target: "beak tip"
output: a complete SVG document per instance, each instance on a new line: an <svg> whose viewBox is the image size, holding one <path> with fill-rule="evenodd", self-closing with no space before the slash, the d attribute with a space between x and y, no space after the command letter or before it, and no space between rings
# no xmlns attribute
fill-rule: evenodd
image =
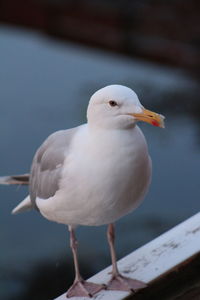
<svg viewBox="0 0 200 300"><path fill-rule="evenodd" d="M160 120L161 118L160 122L160 126L161 128L165 128L165 122L164 124L165 117L162 115L160 115Z"/></svg>

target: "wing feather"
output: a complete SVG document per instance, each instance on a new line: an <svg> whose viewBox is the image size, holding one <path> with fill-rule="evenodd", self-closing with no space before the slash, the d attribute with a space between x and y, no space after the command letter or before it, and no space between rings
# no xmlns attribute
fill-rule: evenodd
<svg viewBox="0 0 200 300"><path fill-rule="evenodd" d="M63 166L66 156L68 150L69 150L71 142L75 134L79 127L76 127L71 129L58 131L49 136L39 148L36 153L33 159L30 175L30 196L33 206L37 208L36 202L36 198L47 199L50 197L54 196L56 192L59 188L59 179L60 181Z"/></svg>

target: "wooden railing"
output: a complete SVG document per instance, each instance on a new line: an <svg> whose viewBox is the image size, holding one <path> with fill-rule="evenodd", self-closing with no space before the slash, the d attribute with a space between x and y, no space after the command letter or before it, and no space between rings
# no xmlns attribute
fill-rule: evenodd
<svg viewBox="0 0 200 300"><path fill-rule="evenodd" d="M163 300L167 299L190 300L196 300L200 299L200 212L184 222L175 227L122 259L118 263L120 271L126 276L144 281L148 284L148 287L135 294L131 294L127 292L117 291L102 291L95 295L95 300L121 300L128 296L126 299L139 299L144 300L156 299ZM111 266L92 277L90 281L98 283L104 283L108 282L110 276ZM56 300L66 300L66 293L55 299ZM72 300L84 300L89 299L84 297L76 297Z"/></svg>

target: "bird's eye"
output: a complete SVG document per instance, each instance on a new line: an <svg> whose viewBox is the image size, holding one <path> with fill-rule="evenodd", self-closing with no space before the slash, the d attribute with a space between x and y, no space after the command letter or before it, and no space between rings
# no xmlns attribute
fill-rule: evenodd
<svg viewBox="0 0 200 300"><path fill-rule="evenodd" d="M116 101L112 100L110 100L109 103L109 105L113 107L118 105Z"/></svg>

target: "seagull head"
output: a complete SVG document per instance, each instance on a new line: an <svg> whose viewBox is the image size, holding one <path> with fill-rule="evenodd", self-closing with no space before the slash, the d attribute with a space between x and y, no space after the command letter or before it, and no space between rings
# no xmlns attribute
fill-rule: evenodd
<svg viewBox="0 0 200 300"><path fill-rule="evenodd" d="M137 121L143 121L151 124L155 126L164 128L164 117L161 115L146 109L142 105L139 100L135 92L131 89L127 87L120 85L109 85L95 92L92 96L89 103L87 112L88 124L93 127L107 128L116 129L121 129L130 128L134 127Z"/></svg>

